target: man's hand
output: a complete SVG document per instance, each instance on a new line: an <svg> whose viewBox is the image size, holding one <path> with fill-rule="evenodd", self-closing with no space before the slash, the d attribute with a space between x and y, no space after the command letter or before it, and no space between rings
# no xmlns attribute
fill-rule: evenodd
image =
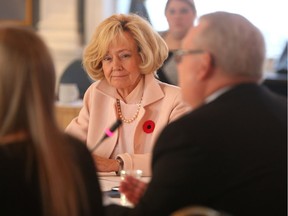
<svg viewBox="0 0 288 216"><path fill-rule="evenodd" d="M126 197L129 201L135 205L139 202L140 199L143 195L146 190L147 186L147 183L141 181L131 176L126 176L124 180L122 181L121 181L119 189L121 193L124 193Z"/></svg>

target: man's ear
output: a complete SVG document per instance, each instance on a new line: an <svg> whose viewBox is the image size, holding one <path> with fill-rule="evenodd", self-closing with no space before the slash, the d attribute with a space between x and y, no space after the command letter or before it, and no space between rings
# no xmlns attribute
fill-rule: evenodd
<svg viewBox="0 0 288 216"><path fill-rule="evenodd" d="M213 71L213 58L211 54L207 52L206 52L202 54L201 59L201 64L199 73L197 75L199 80L204 80L208 78L212 75Z"/></svg>

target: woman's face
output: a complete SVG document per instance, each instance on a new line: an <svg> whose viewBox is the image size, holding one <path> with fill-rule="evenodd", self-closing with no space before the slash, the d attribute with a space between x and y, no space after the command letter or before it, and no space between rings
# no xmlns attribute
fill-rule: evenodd
<svg viewBox="0 0 288 216"><path fill-rule="evenodd" d="M139 66L142 61L140 56L138 50L136 43L130 33L124 32L123 37L117 37L110 45L107 52L102 61L104 75L109 84L117 89L119 93L123 96L127 96L137 85L141 78L141 72Z"/></svg>
<svg viewBox="0 0 288 216"><path fill-rule="evenodd" d="M191 26L193 26L196 15L189 4L183 1L179 0L171 0L168 5L166 9L165 14L169 27L169 31L173 34L175 35L184 36Z"/></svg>

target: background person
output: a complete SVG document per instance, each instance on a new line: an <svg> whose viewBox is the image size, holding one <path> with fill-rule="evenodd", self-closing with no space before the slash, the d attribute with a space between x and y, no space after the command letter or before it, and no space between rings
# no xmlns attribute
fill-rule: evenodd
<svg viewBox="0 0 288 216"><path fill-rule="evenodd" d="M54 114L55 72L51 57L43 41L32 30L0 24L0 31L0 122L0 209L1 215L51 215L56 216L103 215L102 197L92 157L86 147L79 141L63 133L58 129Z"/></svg>
<svg viewBox="0 0 288 216"><path fill-rule="evenodd" d="M117 171L121 169L143 169L143 175L150 175L151 152L156 138L163 127L189 110L188 106L183 103L179 87L172 86L159 82L154 76L155 71L160 67L167 56L168 50L164 41L146 20L137 15L120 15L113 15L105 20L97 27L96 31L84 52L83 64L88 73L94 80L98 80L89 87L84 96L83 107L78 116L67 126L66 131L84 141L91 150L103 136L105 129L110 127L119 117L123 123L113 136L106 140L92 153L99 171L106 172Z"/></svg>
<svg viewBox="0 0 288 216"><path fill-rule="evenodd" d="M265 45L263 36L259 30L245 18L240 15L224 12L216 12L202 16L199 21L199 25L191 29L183 41L182 48L178 53L176 58L178 65L181 90L184 100L191 105L193 111L168 125L161 134L153 150L152 173L152 178L145 191L145 184L130 177L121 185L120 190L137 205L132 209L112 205L107 208L107 215L152 215L163 216L186 206L200 205L223 211L235 216L253 216L257 215L266 216L282 216L287 215L287 99L272 92L259 84L262 78L262 70L265 57Z"/></svg>
<svg viewBox="0 0 288 216"><path fill-rule="evenodd" d="M173 58L173 52L179 49L181 45L182 40L192 25L194 27L194 22L197 15L196 7L193 0L168 0L165 7L165 15L168 23L169 29L166 31L160 33L167 45L169 49L169 53L168 57L165 61L161 68L157 71L158 79L169 84L178 85L178 80L177 68Z"/></svg>

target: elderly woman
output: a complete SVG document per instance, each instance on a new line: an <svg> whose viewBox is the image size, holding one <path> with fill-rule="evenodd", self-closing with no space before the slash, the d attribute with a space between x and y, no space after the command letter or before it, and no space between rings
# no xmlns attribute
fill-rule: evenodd
<svg viewBox="0 0 288 216"><path fill-rule="evenodd" d="M179 88L158 81L154 76L156 71L167 57L168 51L166 44L159 34L155 32L149 23L138 15L121 15L113 15L102 22L98 27L90 42L84 51L83 64L90 77L97 81L88 88L84 96L82 108L78 116L67 126L66 131L87 143L88 147L93 150L93 157L99 171L106 172L118 171L122 169L141 169L146 177L150 175L150 166L151 154L155 141L163 127L189 110L188 106L183 103ZM123 123L113 136L105 140L94 150L95 145L101 140L106 129L114 123L117 119L121 119Z"/></svg>

